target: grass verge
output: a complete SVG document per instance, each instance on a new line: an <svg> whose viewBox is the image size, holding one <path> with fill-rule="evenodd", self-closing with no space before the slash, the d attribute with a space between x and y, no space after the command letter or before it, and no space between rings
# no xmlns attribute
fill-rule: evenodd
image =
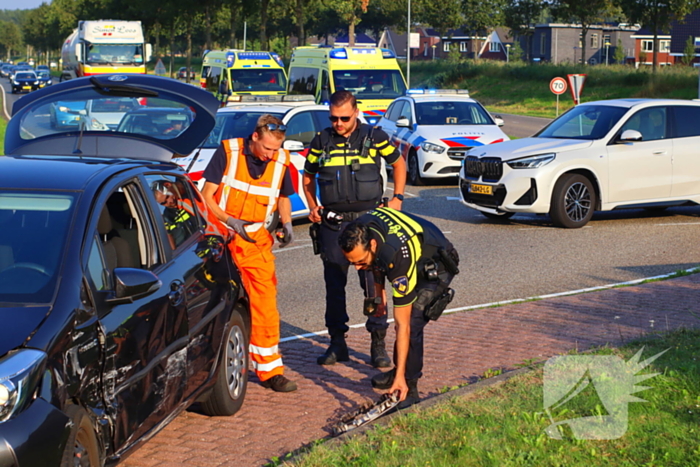
<svg viewBox="0 0 700 467"><path fill-rule="evenodd" d="M500 384L393 419L390 424L378 427L339 445L334 443L316 444L302 458L281 464L301 467L342 466L559 466L700 466L700 334L700 330L681 330L670 333L649 335L622 348L602 348L584 355L604 355L621 357L626 362L644 346L642 361L667 349L669 350L639 374L660 373L643 383L650 388L636 395L649 402L628 404L627 430L620 438L611 440L576 439L569 430L563 430L561 439L550 438L544 431L552 421L543 411L543 371L541 367ZM607 414L599 396L591 385L551 414L554 421Z"/></svg>

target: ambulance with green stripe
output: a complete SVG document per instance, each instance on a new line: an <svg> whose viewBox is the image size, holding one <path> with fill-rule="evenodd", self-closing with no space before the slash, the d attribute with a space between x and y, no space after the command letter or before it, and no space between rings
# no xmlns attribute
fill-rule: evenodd
<svg viewBox="0 0 700 467"><path fill-rule="evenodd" d="M394 53L388 49L372 47L347 47L335 48L328 46L306 46L295 48L290 62L288 94L314 94L318 103L328 103L333 92L340 90L348 90L356 97L358 107L369 124L376 124L390 103L396 98L406 93L406 83Z"/></svg>
<svg viewBox="0 0 700 467"><path fill-rule="evenodd" d="M201 87L211 92L222 102L227 102L230 96L249 95L283 95L287 93L287 77L282 60L276 53L261 51L245 51L232 49L223 51L209 51L204 54L200 83Z"/></svg>

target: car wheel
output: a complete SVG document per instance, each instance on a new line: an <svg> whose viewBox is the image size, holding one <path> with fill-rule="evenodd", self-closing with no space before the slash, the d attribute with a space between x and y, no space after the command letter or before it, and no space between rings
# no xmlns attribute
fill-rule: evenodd
<svg viewBox="0 0 700 467"><path fill-rule="evenodd" d="M217 378L213 388L207 399L201 405L203 412L211 416L229 416L235 414L242 406L246 392L248 376L249 354L249 334L243 317L237 304L232 313L228 335L222 347Z"/></svg>
<svg viewBox="0 0 700 467"><path fill-rule="evenodd" d="M83 408L77 405L72 405L67 408L66 413L70 417L72 424L71 431L62 457L61 467L93 467L102 465L100 457L100 450L98 444L98 440L87 413Z"/></svg>
<svg viewBox="0 0 700 467"><path fill-rule="evenodd" d="M424 186L426 181L421 177L419 168L418 159L416 152L412 150L409 154L407 165L408 165L407 173L408 177L408 181L411 185L416 186Z"/></svg>
<svg viewBox="0 0 700 467"><path fill-rule="evenodd" d="M550 212L550 216L554 224L559 227L570 228L580 228L587 224L591 219L595 209L596 199L596 195L592 182L586 177L579 174L568 174L561 177L556 183L553 191Z"/></svg>
<svg viewBox="0 0 700 467"><path fill-rule="evenodd" d="M506 220L511 218L515 213L511 212L494 213L481 211L482 214L489 219L494 220Z"/></svg>

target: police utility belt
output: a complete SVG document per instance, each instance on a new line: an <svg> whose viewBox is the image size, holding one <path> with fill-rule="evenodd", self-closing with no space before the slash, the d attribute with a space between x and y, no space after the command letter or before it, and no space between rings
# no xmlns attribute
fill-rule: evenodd
<svg viewBox="0 0 700 467"><path fill-rule="evenodd" d="M319 213L324 224L332 230L340 230L342 222L352 222L368 212L370 211L366 210L357 212L339 212L325 209L321 209ZM312 223L309 229L309 234L311 238L312 242L313 251L315 255L320 255L320 243L319 236L320 224L316 223Z"/></svg>

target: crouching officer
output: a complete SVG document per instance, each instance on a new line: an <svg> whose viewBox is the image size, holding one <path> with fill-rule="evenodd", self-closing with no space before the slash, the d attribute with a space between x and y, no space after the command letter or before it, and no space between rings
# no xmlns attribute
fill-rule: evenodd
<svg viewBox="0 0 700 467"><path fill-rule="evenodd" d="M394 352L395 369L372 377L372 384L375 388L388 389L390 393L400 391L400 408L405 408L420 401L417 383L422 374L423 358L423 329L430 320L437 320L455 295L449 285L458 271L459 256L456 250L435 225L424 219L388 208L379 208L361 217L346 228L340 236L339 245L348 261L358 269L373 270L377 289L383 290L385 276L389 281L393 290L394 316L396 325L396 342Z"/></svg>
<svg viewBox="0 0 700 467"><path fill-rule="evenodd" d="M381 170L381 159L393 166L394 196L387 204L392 208L401 210L406 177L406 163L382 130L360 122L355 97L349 91L337 91L330 98L330 119L333 125L319 133L310 144L310 150L305 163L304 192L311 212L308 218L314 223L310 231L314 244L314 252L321 255L323 261L326 296L325 322L331 338L330 347L316 360L319 365L329 365L350 360L344 334L349 330L345 291L349 264L338 246L338 237L349 223L379 205L383 195L383 182ZM377 368L390 366L390 360L386 352L384 341L388 325L385 316L369 316L365 327L371 334L371 364ZM373 281L370 272L360 271L360 282L366 297L372 297ZM317 203L317 184L321 205Z"/></svg>

